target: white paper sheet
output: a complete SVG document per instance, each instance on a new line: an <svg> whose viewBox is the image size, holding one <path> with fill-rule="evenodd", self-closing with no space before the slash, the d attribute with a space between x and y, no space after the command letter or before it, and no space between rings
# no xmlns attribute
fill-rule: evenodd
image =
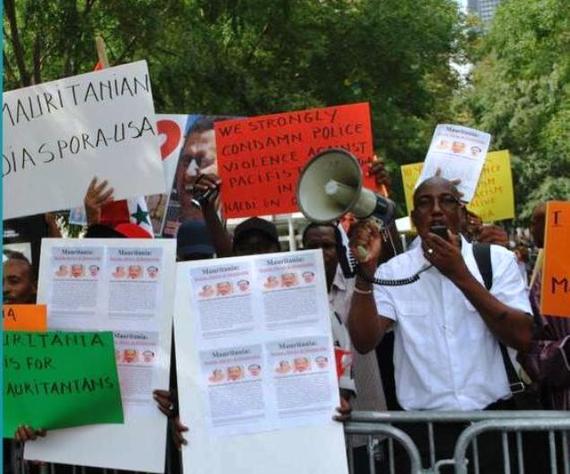
<svg viewBox="0 0 570 474"><path fill-rule="evenodd" d="M461 126L441 124L436 127L424 164L421 174L416 184L416 188L424 180L435 175L438 167L441 171L441 176L450 180L461 179L458 189L463 193L462 201L469 202L473 199L482 170L490 143L491 135L487 133Z"/></svg>
<svg viewBox="0 0 570 474"><path fill-rule="evenodd" d="M166 440L166 417L159 412L152 397L152 389L168 389L170 360L171 328L175 283L175 240L127 239L43 239L42 246L38 295L38 303L48 304L48 329L110 330L114 331L116 353L125 419L125 425L102 425L50 431L44 439L26 444L25 458L69 464L160 473L164 471Z"/></svg>
<svg viewBox="0 0 570 474"><path fill-rule="evenodd" d="M116 200L165 192L164 172L160 157L159 139L155 129L155 116L148 69L145 60L3 93L3 125L4 129L3 152L4 219L8 219L80 206L90 181L94 176L108 180Z"/></svg>
<svg viewBox="0 0 570 474"><path fill-rule="evenodd" d="M183 448L183 466L186 473L308 473L347 474L347 466L343 427L332 419L339 400L324 269L320 250L183 263L178 264L175 312L175 328L181 420L190 427L188 445Z"/></svg>

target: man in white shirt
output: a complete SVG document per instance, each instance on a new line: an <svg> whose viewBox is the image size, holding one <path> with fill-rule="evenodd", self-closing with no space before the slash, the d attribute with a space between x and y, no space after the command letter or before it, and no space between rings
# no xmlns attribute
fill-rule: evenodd
<svg viewBox="0 0 570 474"><path fill-rule="evenodd" d="M506 400L511 393L498 341L521 352L529 347L532 330L532 320L526 292L513 254L500 246L491 246L491 259L493 271L493 284L490 293L485 287L473 255L471 244L459 236L463 208L455 185L444 178L434 177L423 182L414 192L414 209L411 215L422 244L376 268L375 263L382 247L376 225L369 222L359 224L352 234L351 246L363 272L357 278L348 323L353 344L358 351L365 353L375 348L386 331L393 327L395 335L394 359L396 388L399 403L406 410L467 410L509 408L511 404ZM462 427L443 424L435 442L439 449L438 457L451 457L456 435ZM398 286L372 286L370 275L383 279L405 279L428 267L414 283ZM502 464L486 451L484 456L480 456L480 462L489 461L489 466L481 467L481 472L502 472ZM427 436L419 436L411 428L410 433L423 455L428 455ZM429 231L434 226L445 226L448 230L448 240ZM396 472L406 472L405 468L399 468Z"/></svg>

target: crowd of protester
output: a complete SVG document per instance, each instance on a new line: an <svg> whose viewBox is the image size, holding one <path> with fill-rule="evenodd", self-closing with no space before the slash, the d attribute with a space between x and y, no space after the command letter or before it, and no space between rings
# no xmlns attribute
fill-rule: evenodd
<svg viewBox="0 0 570 474"><path fill-rule="evenodd" d="M341 405L336 416L339 421L349 418L351 410L521 410L502 348L509 347L517 352L516 360L509 360L518 378L524 382L537 404L533 408L569 410L570 406L570 319L556 318L540 313L540 268L533 275L531 262L544 241L545 203L536 206L531 225L532 240L511 236L499 226L486 224L467 210L455 183L437 176L425 180L414 192L412 217L417 233L404 252L394 224L382 230L371 221L317 224L309 223L302 233L302 248L323 250L332 332L336 349L346 355L339 378ZM282 251L277 228L272 222L256 217L245 220L229 233L218 211L217 190L224 185L216 175L209 173L196 182L196 177L184 176L184 184L178 191L185 206L193 206L194 196L210 196L200 200L201 216L188 212L193 217L182 222L177 232L177 259L181 261L252 255ZM36 245L31 262L17 251L4 253L3 292L4 304L34 303L36 298L38 249ZM127 238L138 235L127 225L110 225L101 221L101 209L113 201L113 188L94 179L87 190L84 202L89 225L84 238ZM185 443L186 427L177 410L175 357L173 348L170 390L155 390L154 395L158 408L170 419L169 444L176 449ZM19 444L47 435L40 427L21 426L14 435L17 444L5 445L5 472L12 472L15 459L22 455ZM502 472L500 443L495 436L483 437L481 473ZM465 424L436 425L437 457L451 457L455 441ZM356 439L352 445L356 474L369 472L365 439ZM425 463L429 463L429 444L419 425L402 426L419 448ZM381 160L376 160L369 171L389 191L390 180ZM374 285L373 279L404 280L420 272L417 282L395 286ZM52 216L40 217L46 227L42 236L59 236ZM396 472L407 472L406 454L396 449ZM359 271L352 275L347 255L350 250L358 262ZM437 235L431 231L435 225L447 228L447 235ZM29 470L39 469L40 465L31 463ZM529 443L542 443L541 439L529 439ZM378 461L379 473L385 467ZM173 448L168 455L175 457Z"/></svg>

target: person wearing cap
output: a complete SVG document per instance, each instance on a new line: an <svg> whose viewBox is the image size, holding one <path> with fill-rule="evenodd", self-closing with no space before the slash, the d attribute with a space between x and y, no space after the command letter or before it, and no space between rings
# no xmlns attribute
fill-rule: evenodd
<svg viewBox="0 0 570 474"><path fill-rule="evenodd" d="M206 259L214 258L215 250L211 242L210 234L206 225L203 221L193 220L188 220L179 227L177 234L177 257L178 261L186 261Z"/></svg>
<svg viewBox="0 0 570 474"><path fill-rule="evenodd" d="M237 256L254 255L259 254L281 252L276 226L272 223L258 217L253 217L242 222L235 228L233 240L233 254Z"/></svg>

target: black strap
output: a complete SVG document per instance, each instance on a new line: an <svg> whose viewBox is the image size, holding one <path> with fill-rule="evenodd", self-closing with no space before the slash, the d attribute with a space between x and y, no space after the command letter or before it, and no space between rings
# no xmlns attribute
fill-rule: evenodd
<svg viewBox="0 0 570 474"><path fill-rule="evenodd" d="M473 254L487 290L491 290L493 282L493 273L491 259L491 246L487 243L472 243ZM502 357L509 383L511 391L514 394L524 391L525 386L521 381L513 365L505 345L499 342Z"/></svg>

